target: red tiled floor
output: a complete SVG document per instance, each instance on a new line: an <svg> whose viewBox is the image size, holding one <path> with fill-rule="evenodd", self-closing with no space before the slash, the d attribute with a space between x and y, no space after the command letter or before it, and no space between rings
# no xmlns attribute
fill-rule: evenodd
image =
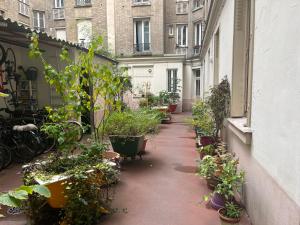
<svg viewBox="0 0 300 225"><path fill-rule="evenodd" d="M196 164L195 160L199 157L195 150L194 134L191 128L184 124L185 114L173 116L174 123L167 125L163 125L159 134L149 141L147 145L148 154L143 157L143 160L131 161L127 162L123 167L120 183L116 189L115 199L113 206L119 211L113 215L108 217L99 224L105 225L218 225L220 224L217 212L211 209L207 209L205 203L201 203L202 196L209 193L205 182L195 175ZM247 219L243 218L241 225L248 225Z"/></svg>
<svg viewBox="0 0 300 225"><path fill-rule="evenodd" d="M100 224L107 225L218 225L220 224L217 212L211 209L207 209L205 203L202 203L202 196L209 193L207 188L205 182L195 175L196 163L198 155L195 151L194 133L190 128L183 123L187 114L173 115L173 123L168 125L162 125L159 135L152 137L147 144L147 153L142 160L130 161L124 163L121 177L121 181L116 188L115 199L112 206L116 209L116 213L105 218ZM19 185L21 183L20 177L17 173L21 168L16 166L8 170L4 171L0 173L0 191L4 191ZM8 217L0 220L0 225L25 225L25 220L23 215L16 217ZM251 224L244 217L240 225L247 225Z"/></svg>

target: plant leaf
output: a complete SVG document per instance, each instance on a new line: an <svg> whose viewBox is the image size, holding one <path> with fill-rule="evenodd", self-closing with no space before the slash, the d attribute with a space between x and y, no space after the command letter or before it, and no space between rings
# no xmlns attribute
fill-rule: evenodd
<svg viewBox="0 0 300 225"><path fill-rule="evenodd" d="M42 185L36 185L32 186L34 192L38 193L38 194L47 198L51 197L51 193L48 188Z"/></svg>

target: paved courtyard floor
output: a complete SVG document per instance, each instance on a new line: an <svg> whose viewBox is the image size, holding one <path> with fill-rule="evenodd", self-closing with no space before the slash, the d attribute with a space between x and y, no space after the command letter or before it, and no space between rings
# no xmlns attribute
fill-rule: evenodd
<svg viewBox="0 0 300 225"><path fill-rule="evenodd" d="M195 149L194 133L192 129L183 122L188 114L173 115L173 120L172 124L161 125L160 133L149 140L146 148L147 154L143 156L143 160L128 161L123 163L120 183L116 186L113 206L116 212L112 215L106 217L98 224L109 225L218 225L220 224L217 212L209 208L206 203L202 201L202 196L209 193L205 181L195 175L196 167L196 161L199 157ZM6 191L21 184L20 166L14 166L9 169L0 172L0 191ZM25 225L26 221L23 215L17 216L9 216L0 220L0 225ZM240 225L250 225L246 215L244 215Z"/></svg>

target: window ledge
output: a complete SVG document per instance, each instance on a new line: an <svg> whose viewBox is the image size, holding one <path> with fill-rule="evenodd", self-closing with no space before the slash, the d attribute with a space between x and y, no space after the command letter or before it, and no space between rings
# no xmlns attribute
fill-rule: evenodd
<svg viewBox="0 0 300 225"><path fill-rule="evenodd" d="M193 7L192 12L195 12L203 8L205 6L202 5L196 8L194 8Z"/></svg>
<svg viewBox="0 0 300 225"><path fill-rule="evenodd" d="M22 13L20 12L19 11L19 15L23 16L27 18L30 18L30 16Z"/></svg>
<svg viewBox="0 0 300 225"><path fill-rule="evenodd" d="M74 8L85 8L92 7L92 4L88 4L84 5L75 5Z"/></svg>
<svg viewBox="0 0 300 225"><path fill-rule="evenodd" d="M249 145L250 145L252 140L252 130L251 128L246 126L247 120L247 118L243 117L241 118L227 118L225 126L229 128L244 144Z"/></svg>
<svg viewBox="0 0 300 225"><path fill-rule="evenodd" d="M132 7L147 6L151 6L151 4L149 1L148 3L146 2L144 3L134 3L133 2Z"/></svg>

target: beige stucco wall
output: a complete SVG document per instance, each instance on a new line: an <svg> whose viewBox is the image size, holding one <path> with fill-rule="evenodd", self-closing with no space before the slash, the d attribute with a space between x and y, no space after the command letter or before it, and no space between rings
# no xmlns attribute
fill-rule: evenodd
<svg viewBox="0 0 300 225"><path fill-rule="evenodd" d="M158 0L152 0L150 5L146 5L134 6L131 0L119 0L115 2L115 21L116 43L116 54L119 56L130 56L133 54L134 36L134 18L150 18L150 27L151 51L152 55L162 55L164 52L163 42L164 28L164 12L163 14L164 6L164 1Z"/></svg>

